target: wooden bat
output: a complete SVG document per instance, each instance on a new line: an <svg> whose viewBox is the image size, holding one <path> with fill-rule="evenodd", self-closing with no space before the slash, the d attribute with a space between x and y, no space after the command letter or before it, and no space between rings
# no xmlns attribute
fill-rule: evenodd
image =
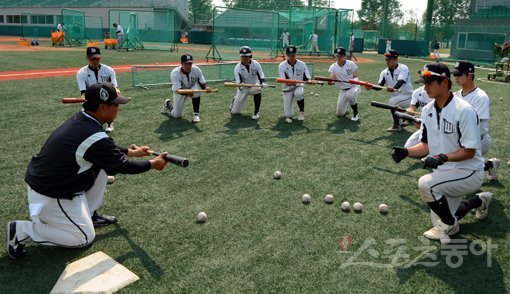
<svg viewBox="0 0 510 294"><path fill-rule="evenodd" d="M421 119L413 116L409 114L401 112L395 112L394 115L402 119L410 122L415 123L421 124Z"/></svg>
<svg viewBox="0 0 510 294"><path fill-rule="evenodd" d="M401 108L401 107L388 104L375 101L372 101L371 103L371 107L372 106L380 108L393 110L399 112L409 113L415 115L420 115L420 112L412 111L408 111L405 109Z"/></svg>
<svg viewBox="0 0 510 294"><path fill-rule="evenodd" d="M322 85L325 84L321 81L315 80L310 80L306 81L290 79L280 78L276 78L276 82L280 83L293 84L301 83L308 84L314 84L312 85L318 84Z"/></svg>
<svg viewBox="0 0 510 294"><path fill-rule="evenodd" d="M263 86L259 84L251 84L239 83L229 82L225 82L224 85L226 87L248 87L246 88L253 87L258 87L262 88ZM273 88L277 87L274 85L267 85L267 87Z"/></svg>
<svg viewBox="0 0 510 294"><path fill-rule="evenodd" d="M61 102L65 104L74 103L82 103L86 102L86 100L82 98L62 98Z"/></svg>
<svg viewBox="0 0 510 294"><path fill-rule="evenodd" d="M179 89L175 91L177 92L176 93L183 95L188 95L193 94L199 92L207 92L207 90L205 90L199 89L201 90L193 89ZM219 90L215 89L211 89L211 92L216 92Z"/></svg>
<svg viewBox="0 0 510 294"><path fill-rule="evenodd" d="M185 168L186 167L189 165L189 160L185 158L175 155L168 154L163 158L168 162ZM152 155L154 156L158 156L161 154L159 153L149 149L147 152ZM131 150L138 148L138 146L134 144L133 143L130 147Z"/></svg>
<svg viewBox="0 0 510 294"><path fill-rule="evenodd" d="M376 89L387 89L387 87L381 86L376 84L372 84L367 82L354 79L350 79L346 81L334 79L331 79L326 77L316 76L315 79L321 81L341 82L346 83L355 84L365 86L369 86ZM401 92L401 90L399 89L394 89L394 92Z"/></svg>

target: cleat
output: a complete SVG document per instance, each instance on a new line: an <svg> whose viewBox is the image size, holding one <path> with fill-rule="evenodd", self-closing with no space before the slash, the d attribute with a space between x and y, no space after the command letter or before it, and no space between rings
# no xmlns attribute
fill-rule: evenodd
<svg viewBox="0 0 510 294"><path fill-rule="evenodd" d="M492 159L487 160L492 163L492 167L488 169L488 174L487 178L490 180L497 180L498 178L497 169L498 169L500 164L500 160L496 158L492 158Z"/></svg>
<svg viewBox="0 0 510 294"><path fill-rule="evenodd" d="M455 223L452 225L448 225L444 223L440 220L439 219L436 225L436 226L440 233L440 239L441 244L445 245L450 243L451 239L449 237L459 232L459 225L457 219L455 219Z"/></svg>
<svg viewBox="0 0 510 294"><path fill-rule="evenodd" d="M110 123L110 125L109 123L105 129L105 132L112 132L114 131L114 127L112 123Z"/></svg>
<svg viewBox="0 0 510 294"><path fill-rule="evenodd" d="M27 251L23 249L25 245L18 241L16 234L16 221L10 221L12 222L8 222L7 227L6 235L7 239L7 251L9 256L13 259L19 259L25 256Z"/></svg>
<svg viewBox="0 0 510 294"><path fill-rule="evenodd" d="M252 116L251 119L254 120L258 120L260 117L260 112L258 112Z"/></svg>
<svg viewBox="0 0 510 294"><path fill-rule="evenodd" d="M433 227L427 231L423 233L423 236L431 240L440 240L442 233L438 228L434 226L435 227Z"/></svg>
<svg viewBox="0 0 510 294"><path fill-rule="evenodd" d="M481 220L485 219L488 215L489 206L492 199L493 194L490 192L482 192L477 194L477 195L482 202L481 206L475 210L475 217L480 220Z"/></svg>
<svg viewBox="0 0 510 294"><path fill-rule="evenodd" d="M401 127L398 125L394 125L386 130L389 132L397 132L401 130Z"/></svg>
<svg viewBox="0 0 510 294"><path fill-rule="evenodd" d="M192 121L194 123L199 123L201 120L199 116L200 115L194 115Z"/></svg>
<svg viewBox="0 0 510 294"><path fill-rule="evenodd" d="M173 109L173 105L170 99L166 99L162 107L161 112L162 113L167 113L171 114L170 113Z"/></svg>
<svg viewBox="0 0 510 294"><path fill-rule="evenodd" d="M351 121L355 122L359 121L360 117L359 114L355 114L357 115L353 115L351 119Z"/></svg>
<svg viewBox="0 0 510 294"><path fill-rule="evenodd" d="M111 184L115 181L115 177L113 176L107 176L107 184Z"/></svg>
<svg viewBox="0 0 510 294"><path fill-rule="evenodd" d="M298 119L300 121L304 121L305 117L305 113L303 112L299 112Z"/></svg>
<svg viewBox="0 0 510 294"><path fill-rule="evenodd" d="M285 118L285 122L290 123L292 123L292 118Z"/></svg>
<svg viewBox="0 0 510 294"><path fill-rule="evenodd" d="M102 227L117 223L117 221L116 217L112 216L105 215L101 214L96 211L95 211L91 218L93 223L94 228Z"/></svg>

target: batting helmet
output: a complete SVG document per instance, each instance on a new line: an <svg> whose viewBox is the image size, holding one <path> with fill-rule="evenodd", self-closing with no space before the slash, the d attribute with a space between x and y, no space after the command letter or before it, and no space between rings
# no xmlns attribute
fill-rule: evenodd
<svg viewBox="0 0 510 294"><path fill-rule="evenodd" d="M241 46L239 53L241 57L252 57L252 52L251 48L247 46L243 46L242 48Z"/></svg>

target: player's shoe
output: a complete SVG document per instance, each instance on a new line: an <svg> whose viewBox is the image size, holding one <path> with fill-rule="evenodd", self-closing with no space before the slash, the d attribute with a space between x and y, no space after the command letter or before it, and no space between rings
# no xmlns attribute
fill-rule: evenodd
<svg viewBox="0 0 510 294"><path fill-rule="evenodd" d="M357 115L353 115L351 119L351 121L355 122L359 121L360 117L359 114L355 114Z"/></svg>
<svg viewBox="0 0 510 294"><path fill-rule="evenodd" d="M16 221L10 221L12 222L8 222L7 227L6 235L7 241L7 251L9 256L13 259L19 259L25 256L27 251L23 249L25 245L20 242L17 238L16 233Z"/></svg>
<svg viewBox="0 0 510 294"><path fill-rule="evenodd" d="M488 169L488 174L487 178L490 180L497 180L498 177L497 170L498 169L500 164L500 160L496 158L492 158L492 159L487 160L492 163L492 167Z"/></svg>
<svg viewBox="0 0 510 294"><path fill-rule="evenodd" d="M195 114L192 119L192 122L195 123L199 123L201 120L199 116L200 115Z"/></svg>
<svg viewBox="0 0 510 294"><path fill-rule="evenodd" d="M292 118L285 118L285 122L288 123L292 123Z"/></svg>
<svg viewBox="0 0 510 294"><path fill-rule="evenodd" d="M111 184L115 181L115 177L113 176L107 176L107 184Z"/></svg>
<svg viewBox="0 0 510 294"><path fill-rule="evenodd" d="M389 132L397 132L401 130L401 126L399 125L394 125L386 130Z"/></svg>
<svg viewBox="0 0 510 294"><path fill-rule="evenodd" d="M96 211L94 211L94 213L92 216L92 220L94 228L102 227L113 224L117 223L117 221L116 217L112 216L105 215L101 214Z"/></svg>
<svg viewBox="0 0 510 294"><path fill-rule="evenodd" d="M449 244L451 240L450 237L451 236L459 232L459 225L457 219L455 219L455 223L452 225L448 225L439 220L438 221L434 227L430 230L426 231L423 235L425 237L432 240L440 240L441 244Z"/></svg>
<svg viewBox="0 0 510 294"><path fill-rule="evenodd" d="M163 107L162 105L161 113L170 113L173 109L173 105L170 99L166 99L164 102Z"/></svg>
<svg viewBox="0 0 510 294"><path fill-rule="evenodd" d="M260 112L258 112L252 116L251 119L254 120L258 120L260 117Z"/></svg>
<svg viewBox="0 0 510 294"><path fill-rule="evenodd" d="M110 123L110 125L109 123L105 129L105 132L113 132L114 130L114 128L113 123Z"/></svg>
<svg viewBox="0 0 510 294"><path fill-rule="evenodd" d="M482 202L481 206L475 210L475 217L478 219L482 220L486 218L488 216L489 206L492 199L493 194L490 192L483 192L476 194Z"/></svg>
<svg viewBox="0 0 510 294"><path fill-rule="evenodd" d="M304 121L305 117L305 113L303 112L299 112L298 116L298 120L300 121Z"/></svg>

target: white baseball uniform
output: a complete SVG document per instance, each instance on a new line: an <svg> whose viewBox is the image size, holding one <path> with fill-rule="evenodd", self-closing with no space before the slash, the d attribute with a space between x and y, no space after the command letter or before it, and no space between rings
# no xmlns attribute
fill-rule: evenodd
<svg viewBox="0 0 510 294"><path fill-rule="evenodd" d="M410 105L414 105L418 111L421 109L430 102L435 100L430 98L424 88L424 86L422 86L417 89L413 91L411 99ZM408 139L405 144L404 147L408 148L417 144L420 142L420 138L421 132L419 128L418 130L413 133Z"/></svg>
<svg viewBox="0 0 510 294"><path fill-rule="evenodd" d="M294 65L289 64L287 60L280 63L278 69L280 78L300 80L306 81L311 79L311 76L307 67L305 63L297 59ZM299 83L294 86L289 86L285 84L282 85L282 89L284 106L284 116L287 118L292 118L294 113L294 108L293 101L295 97L297 101L304 100L304 88L302 83Z"/></svg>
<svg viewBox="0 0 510 294"><path fill-rule="evenodd" d="M468 102L476 111L480 120L481 151L483 154L487 153L490 149L492 145L492 139L489 133L490 107L490 101L486 92L480 88L476 87L475 89L465 95L462 95L462 90L455 92L454 95Z"/></svg>
<svg viewBox="0 0 510 294"><path fill-rule="evenodd" d="M351 35L350 38L349 46L349 50L350 52L354 51L355 40L355 36L353 35Z"/></svg>
<svg viewBox="0 0 510 294"><path fill-rule="evenodd" d="M389 39L387 39L386 42L386 51L384 52L387 52L391 50L392 49L391 47L392 41Z"/></svg>
<svg viewBox="0 0 510 294"><path fill-rule="evenodd" d="M180 118L183 112L185 99L190 96L186 95L181 95L176 92L179 89L194 89L198 90L200 85L200 88L205 89L206 81L199 67L192 65L190 73L186 74L182 72L182 66L179 66L172 70L170 77L172 83L173 99L173 108L171 112L171 116L175 118ZM191 97L194 98L200 98L200 93L198 92ZM199 115L196 112L195 115Z"/></svg>
<svg viewBox="0 0 510 294"><path fill-rule="evenodd" d="M116 28L116 32L115 32L117 36L118 42L119 49L124 39L124 31L121 25L119 23Z"/></svg>
<svg viewBox="0 0 510 294"><path fill-rule="evenodd" d="M280 38L282 41L282 47L285 48L290 45L289 40L290 35L289 32L285 31L283 32L282 33L282 34Z"/></svg>
<svg viewBox="0 0 510 294"><path fill-rule="evenodd" d="M395 69L391 70L388 68L384 69L381 73L378 81L379 85L384 85L386 84L393 87L397 84L400 79L404 82L400 89L401 92L392 92L388 103L392 105L396 105L404 108L408 107L411 99L411 95L413 91L412 85L410 81L409 69L405 64L398 63Z"/></svg>
<svg viewBox="0 0 510 294"><path fill-rule="evenodd" d="M354 85L347 82L335 82L335 86L339 91L339 93L336 110L336 115L341 116L345 115L347 110L348 105L353 105L357 104L357 98L360 93L360 89L359 85ZM353 73L357 71L358 67L355 63L347 59L345 63L342 67L336 62L331 65L328 72L335 74L335 79L343 81L347 81L354 78Z"/></svg>
<svg viewBox="0 0 510 294"><path fill-rule="evenodd" d="M108 82L112 83L115 88L118 88L115 71L110 67L104 64L100 64L98 69L93 69L88 65L83 67L77 72L76 77L79 89L82 92L92 85L104 82Z"/></svg>
<svg viewBox="0 0 510 294"><path fill-rule="evenodd" d="M317 53L319 52L318 41L318 35L315 33L311 33L309 37L310 45L310 51L311 53L314 49L316 54Z"/></svg>
<svg viewBox="0 0 510 294"><path fill-rule="evenodd" d="M236 83L255 84L261 84L265 81L265 77L261 66L256 60L251 60L251 64L247 65L242 64L241 62L237 64L234 70L235 79ZM238 87L237 91L232 103L231 114L240 114L244 106L249 95L255 95L261 93L261 88L257 87L243 88L245 87Z"/></svg>

